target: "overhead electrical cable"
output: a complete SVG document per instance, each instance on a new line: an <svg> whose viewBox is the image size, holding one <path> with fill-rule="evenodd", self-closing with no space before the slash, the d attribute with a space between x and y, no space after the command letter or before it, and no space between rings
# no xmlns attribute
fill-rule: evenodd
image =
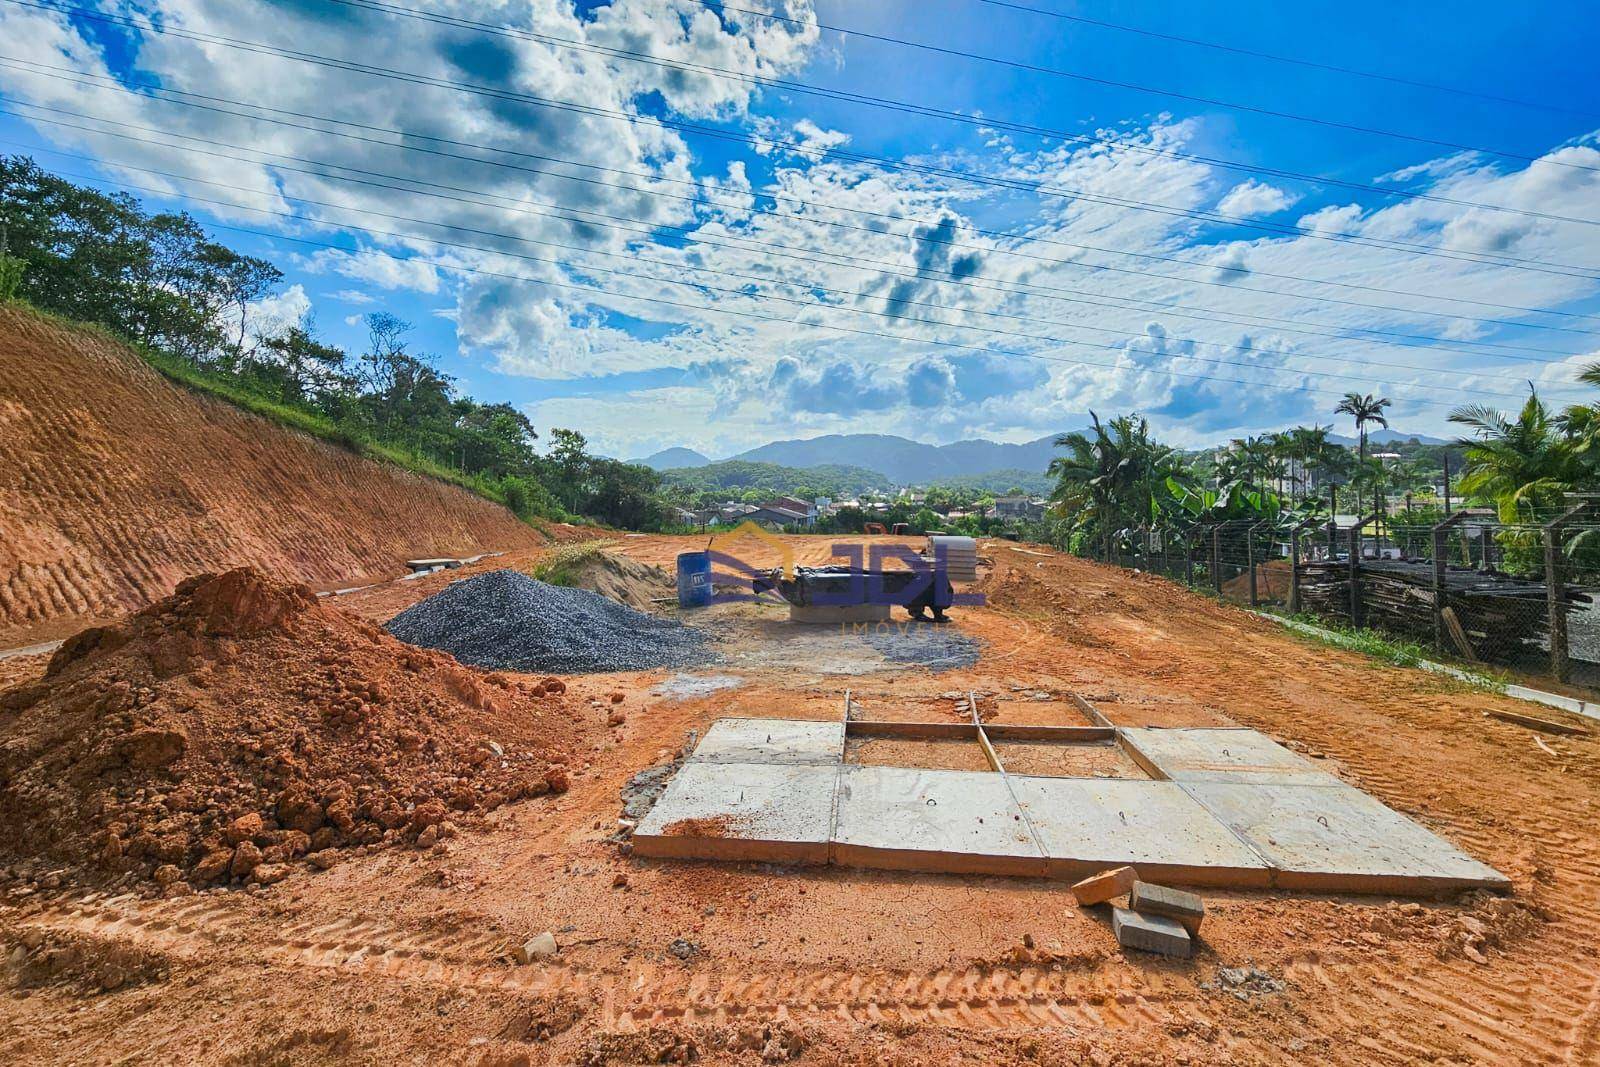
<svg viewBox="0 0 1600 1067"><path fill-rule="evenodd" d="M600 287L503 272L417 257L397 258L386 252L319 241L229 224L217 224L215 228L263 238L342 252L351 255L378 255L400 262L413 262L433 266L443 270L529 283L559 289L595 293L617 300L631 300L700 312L792 326L796 319L636 294L622 293ZM1156 367L1129 368L1030 351L1014 350L890 334L818 322L804 322L807 327L839 333L898 341L918 345L1056 362L1100 370L1133 370L1169 377L1322 395L1330 397L1346 395L1336 390L1263 381L1221 377ZM451 243L410 235L392 233L351 225L339 227L393 240L419 240L449 248ZM289 213L232 204L235 208L307 222L315 222ZM1396 395L1394 399L1424 407L1438 406L1436 400ZM819 310L819 305L768 295L758 295L754 299L779 300ZM477 249L512 258L540 262L550 262L505 251ZM99 181L112 185L124 185L89 175L70 175L86 181ZM678 280L639 278L658 282L706 288ZM741 297L750 295L735 291Z"/></svg>
<svg viewBox="0 0 1600 1067"><path fill-rule="evenodd" d="M229 149L229 152L210 151L189 145L180 146L105 130L52 120L45 120L64 127L83 132L98 133L137 143L176 148L231 161L239 160L238 152L246 152L333 170L341 170L366 177L355 178L285 165L281 162L249 160L245 161L313 177L346 181L386 189L436 197L442 199L516 213L557 218L563 221L580 223L585 226L596 226L628 233L648 239L655 239L659 231L672 230L681 233L680 239L686 243L706 241L706 236L696 233L689 227L664 226L660 223L630 219L588 209L531 202L522 197L511 198L480 190L443 184L403 175L352 167L342 164L271 152L246 146L167 131L156 131L182 140ZM817 249L803 248L798 250L791 246L781 246L758 242L763 248L763 254L810 264L819 253L843 262L833 264L859 269L868 269L867 264L875 266L882 261L861 261L849 256ZM977 314L995 317L1013 318L1065 326L1070 329L1083 329L1131 337L1144 337L1141 333L1043 319L1038 316L984 311L967 308L956 308L919 301L901 301L906 303L919 304L963 314ZM1427 373L1460 373L1456 370L1434 367L1422 367L1385 361L1371 361L1329 352L1326 357L1370 366L1406 369ZM108 159L107 165L215 185L206 180ZM892 271L874 270L879 275L912 282L930 281L927 270L920 274L903 274ZM1240 346L1232 343L1174 336L1174 341L1216 346L1231 350L1239 350ZM1542 359L1507 354L1504 358L1536 363L1555 363L1571 357L1563 353L1550 353L1554 359ZM1483 354L1442 346L1421 346L1397 345L1396 347L1419 348L1476 357ZM406 183L426 187L421 189L395 186L367 180L367 178ZM786 281L780 278L757 278L747 275L731 275L742 279L765 284L772 281ZM577 246L557 245L555 246L593 254L610 255L612 254ZM58 155L92 161L94 157L51 150L46 150ZM1311 334L1357 344L1359 339L1323 334ZM730 247L745 248L742 242L723 242L714 238L709 242L714 245L725 243ZM859 298L870 295L857 292L825 290ZM725 274L729 272L703 267L690 267L693 269ZM818 290L825 288L815 283L804 283L806 287ZM1303 355L1307 358L1320 354L1315 352L1295 354L1297 358ZM534 241L530 238L514 238L544 244L552 243L547 241ZM433 224L430 220L403 219L409 221ZM337 207L340 205L323 205L318 201L304 201L316 205ZM1488 373L1484 377L1503 378L1507 376ZM492 203L471 197L485 198L502 202ZM1022 295L1006 289L997 289L1011 295ZM970 280L961 280L957 284L970 285ZM0 113L14 113L0 106ZM443 194L429 190L445 190ZM1249 325L1253 324L1228 323L1232 325ZM981 288L997 288L988 286L977 286ZM96 120L110 123L112 120ZM608 221L596 222L596 218ZM675 267L679 264L664 264ZM238 187L222 186L231 189Z"/></svg>
<svg viewBox="0 0 1600 1067"><path fill-rule="evenodd" d="M219 108L186 100L156 96L146 98L236 117L240 117L410 152L414 152L613 189L636 194L697 204L728 205L705 193L702 183L643 172L612 168L520 151L477 145L430 136L293 112L288 112L255 104L223 101L278 114L289 114L323 123L347 125L357 129L387 133L403 139L398 143L268 116ZM1184 284L1207 284L1242 292L1252 292L1292 300L1309 300L1342 304L1399 314L1442 318L1482 325L1523 326L1550 331L1600 336L1600 332L1542 324L1529 324L1426 310L1290 293L1201 279L1192 279L1157 273L1036 256L1008 248L983 245L935 235L932 220L808 200L788 194L751 191L750 196L772 201L775 207L781 203L791 203L907 223L923 229L901 234L871 226L860 226L810 215L773 211L763 213L760 217L801 222L808 225L865 232L874 236L893 236L916 242L970 249L988 254L1022 257L1051 264L1094 272L1104 270ZM1337 330L1420 341L1429 347L1447 351L1460 349L1446 346L1466 346L1497 352L1520 352L1564 358L1567 354L1546 349L1470 339L1446 339L1432 336L1358 327L1348 327L1302 319L1288 320L1250 313L1234 313L1269 323L1281 323L1287 331L1319 336L1330 335L1303 329L1303 325L1324 325ZM551 162L626 176L687 186L697 191L698 196L688 196L533 167L428 148L416 143L419 139L515 157ZM1035 283L1015 283L1016 289L1000 287L968 279L955 279L967 286L1030 294L1047 293L1058 299L1069 299L1058 294L1105 298L1106 294ZM14 106L57 114L64 114L121 127L183 138L192 136L184 133L105 119L70 110L15 100ZM1077 245L1036 236L973 228L974 233L994 238L1029 243ZM1209 310L1172 302L1132 298L1138 303L1151 304L1162 309ZM857 258L857 261L893 268L900 264ZM113 83L109 86L89 82L95 88L114 88L125 93L133 91ZM72 126L67 123L53 123L64 127L116 135L106 131ZM811 253L840 257L839 253L822 249L807 249ZM1231 322L1214 316L1185 316L1207 321ZM759 247L778 247L762 242L743 239ZM0 55L0 65L18 62ZM30 116L22 116L34 121L53 121ZM63 78L68 81L84 84L79 78ZM737 211L744 206L736 201L732 205ZM1420 347L1412 344L1401 344L1396 347ZM584 210L562 206L562 210ZM594 212L605 218L618 218ZM206 143L227 144L213 140ZM1237 325L1258 324L1232 322Z"/></svg>
<svg viewBox="0 0 1600 1067"><path fill-rule="evenodd" d="M647 121L698 135L875 165L891 170L934 175L986 187L992 187L1200 221L1219 222L1339 244L1390 250L1406 255L1600 281L1600 267L1543 262L1485 253L1453 252L1412 242L1388 241L1335 231L1322 231L1247 220L1026 181L899 160L730 131L654 116ZM636 114L472 83L386 68L149 22L31 0L0 0L9 4L59 12L93 20L132 26L163 34L360 73L558 109L631 123L644 120Z"/></svg>
<svg viewBox="0 0 1600 1067"><path fill-rule="evenodd" d="M1077 133L1007 120L988 113L978 115L792 80L659 56L595 42L577 41L525 28L488 22L375 0L328 0L328 2L444 25L680 71L694 73L889 110L945 120L983 128L1196 162L1216 167L1284 179L1339 187L1398 199L1417 200L1519 215L1554 222L1600 226L1600 219L1583 218L1414 191L1192 153L1100 133Z"/></svg>
<svg viewBox="0 0 1600 1067"><path fill-rule="evenodd" d="M325 227L355 230L398 241L423 241L435 245L547 264L578 272L595 272L659 284L684 286L707 292L716 292L743 299L777 300L815 311L832 311L871 316L897 321L1018 338L1024 340L1102 350L1123 354L1129 352L1126 344L1102 344L1065 338L993 328L825 303L819 300L801 300L772 293L715 286L674 277L643 275L590 264L576 264L565 260L523 255L501 248L447 241L425 235L400 233L378 230L337 220L313 218L290 212L273 211L245 204L186 194L186 199L281 217ZM457 224L394 214L366 208L288 195L279 191L272 194L188 175L134 166L129 168L178 180L213 186L248 195L271 195L283 200L317 207L472 234L499 241L559 247L586 254L612 254L519 235L494 232ZM1317 378L1339 378L1359 383L1372 384L1372 376L1308 370L1293 367L1263 368L1258 364L1183 353L1168 358L1180 358L1214 365L1231 366ZM801 289L858 298L869 295L845 290L828 289L810 283L778 278L762 278L688 264L654 261L675 271L692 270L731 277L758 285L785 284ZM1486 390L1449 387L1453 391L1472 396L1490 395L1513 400L1522 400L1522 395ZM961 314L966 311L921 301L873 297L891 304L899 303L932 307ZM916 343L944 343L897 335L895 339ZM1263 352L1281 358L1312 358L1295 354ZM127 186L164 196L162 190L134 185ZM1442 373L1440 368L1411 368L1427 373ZM984 349L1010 355L1029 354L1016 351ZM623 298L650 299L627 293L613 293ZM417 192L409 189L379 185L400 192ZM624 255L628 259L639 262L643 257ZM1398 369L1399 365L1388 363L1388 369ZM1181 344L1187 339L1170 338ZM1110 334L1119 331L1099 330ZM1482 377L1501 377L1487 374Z"/></svg>
<svg viewBox="0 0 1600 1067"><path fill-rule="evenodd" d="M1474 152L1537 164L1593 171L1600 168L1483 146L1438 139L1299 113L1285 111L1096 76L1074 71L884 35L851 27L802 20L769 12L740 7L717 0L695 0L708 9L757 17L805 28L813 27L873 41L1040 74L1243 112L1308 123L1325 127L1407 141L1460 151Z"/></svg>
<svg viewBox="0 0 1600 1067"><path fill-rule="evenodd" d="M972 0L986 5L1173 42L1313 69L1520 107L1600 119L1600 112L1545 102L1534 101L1373 71L1178 35L1040 7L1009 0Z"/></svg>

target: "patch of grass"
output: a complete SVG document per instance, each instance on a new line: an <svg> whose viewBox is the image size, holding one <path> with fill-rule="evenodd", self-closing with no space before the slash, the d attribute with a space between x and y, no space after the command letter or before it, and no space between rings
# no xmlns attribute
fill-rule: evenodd
<svg viewBox="0 0 1600 1067"><path fill-rule="evenodd" d="M617 542L603 539L565 545L534 563L527 572L531 577L551 585L572 586L576 584L579 569L601 554L607 547Z"/></svg>
<svg viewBox="0 0 1600 1067"><path fill-rule="evenodd" d="M1285 612L1272 612L1278 617L1316 628L1323 633L1314 633L1298 630L1289 631L1312 642L1362 654L1389 665L1404 667L1420 667L1424 661L1438 662L1446 658L1427 646L1370 629L1349 627L1308 614L1289 614ZM1458 668L1481 681L1459 682L1472 688L1494 692L1502 691L1507 681L1496 671L1478 664L1460 664Z"/></svg>

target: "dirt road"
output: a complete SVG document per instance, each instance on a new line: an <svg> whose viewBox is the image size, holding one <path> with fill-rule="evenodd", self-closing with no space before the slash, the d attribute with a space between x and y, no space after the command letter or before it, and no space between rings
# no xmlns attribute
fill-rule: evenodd
<svg viewBox="0 0 1600 1067"><path fill-rule="evenodd" d="M911 665L845 676L797 659L716 667L743 683L682 701L653 695L662 673L570 679L575 702L602 723L619 691L626 718L589 752L568 793L504 807L487 830L461 834L443 855L393 851L350 859L329 872L301 872L257 895L234 891L169 900L87 898L65 889L5 900L0 925L13 945L57 948L44 974L29 972L0 1003L0 1061L19 1063L583 1062L1028 1063L1591 1063L1600 1061L1600 877L1600 752L1593 737L1542 738L1481 713L1524 706L1426 674L1330 650L1156 579L1003 542L984 542L986 607L961 611L956 625L983 643L976 665L936 675ZM1265 732L1509 874L1515 892L1419 902L1285 893L1210 893L1202 950L1192 962L1122 954L1102 917L1077 909L1056 883L863 871L642 861L616 843L619 789L722 714L836 718L847 685L868 712L936 706L946 691L1080 691L1120 724L1242 724ZM383 618L453 577L441 575L339 599L343 607ZM705 539L623 538L617 550L657 563ZM514 944L546 929L562 944L557 958L517 966L505 957ZM789 539L813 563L832 539Z"/></svg>

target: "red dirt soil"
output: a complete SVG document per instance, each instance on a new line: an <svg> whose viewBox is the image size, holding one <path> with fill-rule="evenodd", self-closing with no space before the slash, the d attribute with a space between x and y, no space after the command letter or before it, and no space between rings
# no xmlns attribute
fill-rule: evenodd
<svg viewBox="0 0 1600 1067"><path fill-rule="evenodd" d="M0 1062L307 1063L619 1064L649 1062L853 1064L1586 1064L1600 1062L1600 739L1540 736L1482 713L1527 706L1441 678L1317 644L1157 578L1002 542L986 542L988 606L953 612L954 626L985 643L974 666L937 675L916 668L846 677L809 664L713 669L743 675L744 684L683 701L653 696L664 672L568 679L567 698L599 731L575 750L571 791L498 809L431 850L355 850L332 871L297 870L272 886L155 901L25 885L1 894ZM618 839L619 790L640 770L673 759L689 733L731 714L838 719L847 687L865 710L949 708L947 693L1014 693L1083 693L1115 718L1244 725L1260 730L1508 874L1513 892L1410 901L1375 897L1211 890L1195 959L1178 961L1119 950L1102 909L1079 909L1059 882L649 859L628 854ZM339 598L350 609L391 615L395 596L424 596L433 578ZM561 946L556 956L513 965L510 950L548 929ZM627 539L658 563L705 538ZM1225 969L1252 966L1272 980L1234 988ZM612 691L624 693L625 721L602 728ZM802 556L821 554L832 538L792 539Z"/></svg>
<svg viewBox="0 0 1600 1067"><path fill-rule="evenodd" d="M92 331L70 328L17 308L0 308L0 510L0 649L62 636L90 621L108 619L164 595L188 575L249 564L320 587L397 574L406 558L472 555L542 544L546 538L503 508L455 487L375 462L180 388L162 377L129 349Z"/></svg>
<svg viewBox="0 0 1600 1067"><path fill-rule="evenodd" d="M582 731L558 680L543 686L465 669L448 656L404 645L370 624L321 604L307 587L274 582L247 568L183 582L175 595L111 626L84 630L58 649L38 682L0 691L0 860L16 861L19 874L136 886L152 879L173 896L218 883L280 881L300 857L330 867L342 848L386 843L431 846L457 824L513 801L567 788L566 759Z"/></svg>

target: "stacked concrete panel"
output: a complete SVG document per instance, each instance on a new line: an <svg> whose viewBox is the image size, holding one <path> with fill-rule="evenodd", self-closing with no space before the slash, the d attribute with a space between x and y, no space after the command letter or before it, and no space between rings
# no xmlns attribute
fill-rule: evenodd
<svg viewBox="0 0 1600 1067"><path fill-rule="evenodd" d="M859 723L750 719L719 719L633 835L635 852L644 856L821 863L953 873L1045 876L1073 881L1112 867L1131 865L1146 879L1180 885L1422 894L1468 887L1507 888L1507 879L1417 824L1260 734L1246 729L1118 729L1118 741L1156 780L1022 776L1006 773L853 765L842 762L846 734Z"/></svg>

